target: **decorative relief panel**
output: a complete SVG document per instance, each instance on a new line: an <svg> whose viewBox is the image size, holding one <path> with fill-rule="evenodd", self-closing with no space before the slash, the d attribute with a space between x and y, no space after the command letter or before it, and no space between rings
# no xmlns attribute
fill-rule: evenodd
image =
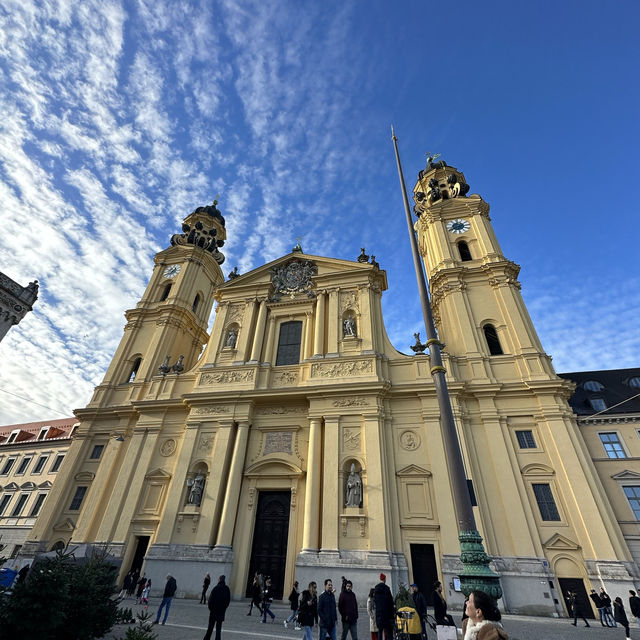
<svg viewBox="0 0 640 640"><path fill-rule="evenodd" d="M160 446L160 452L163 457L168 457L174 454L176 450L177 446L175 439L166 439Z"/></svg>
<svg viewBox="0 0 640 640"><path fill-rule="evenodd" d="M221 384L234 383L244 383L253 381L254 377L254 370L247 370L245 371L227 371L216 373L205 373L201 375L200 381L200 385L208 385L217 383Z"/></svg>
<svg viewBox="0 0 640 640"><path fill-rule="evenodd" d="M303 406L284 407L282 406L262 406L255 409L255 413L259 415L276 415L299 414L307 412L307 408Z"/></svg>
<svg viewBox="0 0 640 640"><path fill-rule="evenodd" d="M265 456L272 453L283 453L292 454L293 437L293 433L289 431L283 432L266 432L263 454Z"/></svg>
<svg viewBox="0 0 640 640"><path fill-rule="evenodd" d="M331 363L313 363L311 366L311 377L343 377L357 375L364 375L373 373L373 360L360 360L354 361Z"/></svg>
<svg viewBox="0 0 640 640"><path fill-rule="evenodd" d="M354 451L360 449L361 441L361 434L360 429L345 429L343 433L343 446L345 450Z"/></svg>
<svg viewBox="0 0 640 640"><path fill-rule="evenodd" d="M291 386L296 384L298 380L298 375L297 371L281 371L283 372L278 372L273 375L271 384L278 387Z"/></svg>
<svg viewBox="0 0 640 640"><path fill-rule="evenodd" d="M198 449L201 454L210 452L213 447L215 440L215 434L203 434L200 438L200 443L199 441Z"/></svg>
<svg viewBox="0 0 640 640"><path fill-rule="evenodd" d="M400 443L403 449L410 451L416 450L420 445L420 439L419 435L415 432L411 430L405 430L400 436Z"/></svg>
<svg viewBox="0 0 640 640"><path fill-rule="evenodd" d="M226 325L230 324L234 322L240 323L243 319L244 311L245 306L241 304L234 304L229 307L225 320Z"/></svg>
<svg viewBox="0 0 640 640"><path fill-rule="evenodd" d="M192 412L197 415L213 415L230 413L230 407L226 406L212 406L208 407L198 407Z"/></svg>
<svg viewBox="0 0 640 640"><path fill-rule="evenodd" d="M339 297L339 314L341 317L348 308L359 314L358 295L356 291L350 291L342 292L341 290Z"/></svg>
<svg viewBox="0 0 640 640"><path fill-rule="evenodd" d="M357 396L349 398L339 398L333 401L333 406L336 407L365 406L369 404L365 398Z"/></svg>

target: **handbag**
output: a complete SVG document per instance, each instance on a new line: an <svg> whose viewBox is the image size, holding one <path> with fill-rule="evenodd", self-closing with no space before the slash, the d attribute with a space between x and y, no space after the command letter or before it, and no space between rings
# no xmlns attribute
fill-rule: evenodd
<svg viewBox="0 0 640 640"><path fill-rule="evenodd" d="M458 640L457 631L456 626L436 625L437 640Z"/></svg>

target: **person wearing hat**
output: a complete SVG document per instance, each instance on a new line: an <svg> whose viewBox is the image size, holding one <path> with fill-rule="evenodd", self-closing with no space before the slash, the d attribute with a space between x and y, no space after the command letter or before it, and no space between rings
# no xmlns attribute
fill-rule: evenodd
<svg viewBox="0 0 640 640"><path fill-rule="evenodd" d="M424 595L420 592L417 584L414 583L410 585L411 587L413 600L416 611L420 620L422 630L422 634L425 639L427 636L426 627L427 605Z"/></svg>
<svg viewBox="0 0 640 640"><path fill-rule="evenodd" d="M392 640L393 636L394 618L394 603L390 588L386 584L386 574L380 573L380 582L374 587L374 602L376 618L376 623L378 627L378 640Z"/></svg>

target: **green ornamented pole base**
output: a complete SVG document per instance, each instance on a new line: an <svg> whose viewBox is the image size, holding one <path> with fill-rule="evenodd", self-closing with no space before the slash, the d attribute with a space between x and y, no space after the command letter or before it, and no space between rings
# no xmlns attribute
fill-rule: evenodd
<svg viewBox="0 0 640 640"><path fill-rule="evenodd" d="M459 576L461 585L461 591L467 596L474 590L481 590L490 595L497 600L503 595L499 580L499 576L493 572L489 566L491 559L486 553L482 542L482 538L477 530L460 531L459 538L461 549L461 560L463 568Z"/></svg>

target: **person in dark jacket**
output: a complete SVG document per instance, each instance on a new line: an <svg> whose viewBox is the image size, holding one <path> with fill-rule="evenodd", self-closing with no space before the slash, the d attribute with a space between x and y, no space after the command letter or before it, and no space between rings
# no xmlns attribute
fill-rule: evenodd
<svg viewBox="0 0 640 640"><path fill-rule="evenodd" d="M583 606L581 600L576 592L569 591L569 593L567 598L569 607L570 615L573 615L574 620L571 624L574 626L577 626L577 618L580 617L585 623L585 627L591 627L584 616L584 611Z"/></svg>
<svg viewBox="0 0 640 640"><path fill-rule="evenodd" d="M292 612L290 616L284 621L284 627L287 628L289 623L296 620L299 606L299 601L300 593L298 588L299 584L297 581L295 581L291 592L288 598ZM299 630L297 623L296 625L296 630Z"/></svg>
<svg viewBox="0 0 640 640"><path fill-rule="evenodd" d="M620 597L616 597L614 600L613 605L614 612L613 613L615 621L619 623L624 627L626 635L626 640L630 640L630 631L628 618L627 618L623 603Z"/></svg>
<svg viewBox="0 0 640 640"><path fill-rule="evenodd" d="M309 584L309 589L303 591L299 602L298 617L298 625L304 629L304 640L312 640L312 630L317 618L317 602L313 595L313 591L315 587L315 583L313 582Z"/></svg>
<svg viewBox="0 0 640 640"><path fill-rule="evenodd" d="M331 579L326 579L324 583L324 590L318 599L318 603L317 607L320 633L319 638L323 640L328 636L333 640L336 640L336 629L337 617L336 604L332 581Z"/></svg>
<svg viewBox="0 0 640 640"><path fill-rule="evenodd" d="M225 614L230 602L230 591L225 582L225 576L221 574L217 585L211 591L208 602L208 606L210 613L208 627L203 640L210 640L214 625L216 628L216 633L215 640L221 640L221 633L222 623L225 618Z"/></svg>
<svg viewBox="0 0 640 640"><path fill-rule="evenodd" d="M206 593L208 589L211 582L210 574L206 573L203 583L203 587L200 601L200 605L207 602Z"/></svg>
<svg viewBox="0 0 640 640"><path fill-rule="evenodd" d="M246 615L250 616L254 605L256 606L262 616L263 611L261 606L262 590L261 584L257 572L254 576L253 582L251 588L251 595L252 599L250 605L249 611Z"/></svg>
<svg viewBox="0 0 640 640"><path fill-rule="evenodd" d="M630 597L629 598L629 602L631 614L636 617L638 624L640 628L640 597L637 596L635 590L629 590Z"/></svg>
<svg viewBox="0 0 640 640"><path fill-rule="evenodd" d="M442 584L439 580L434 583L433 602L434 612L434 616L437 625L454 626L455 624L452 616L447 613L447 603L443 596L443 589Z"/></svg>
<svg viewBox="0 0 640 640"><path fill-rule="evenodd" d="M604 605L601 598L593 588L591 591L589 597L593 602L598 612L600 622L602 626L611 626L607 620Z"/></svg>
<svg viewBox="0 0 640 640"><path fill-rule="evenodd" d="M348 632L353 640L358 640L357 631L358 609L357 599L352 589L353 586L351 581L347 580L345 584L345 590L340 594L338 602L338 610L341 616L343 630L342 631L341 640L346 640Z"/></svg>
<svg viewBox="0 0 640 640"><path fill-rule="evenodd" d="M376 618L376 623L378 627L378 640L392 640L393 636L394 618L395 609L393 599L390 588L386 584L386 574L380 573L380 582L374 588L374 602Z"/></svg>
<svg viewBox="0 0 640 640"><path fill-rule="evenodd" d="M411 586L413 602L418 616L420 620L422 630L422 634L425 639L427 636L426 627L427 605L425 597L419 590L418 585L414 583Z"/></svg>
<svg viewBox="0 0 640 640"><path fill-rule="evenodd" d="M169 612L172 600L177 589L177 584L175 578L169 574L166 577L166 585L163 594L163 598L160 604L154 624L159 624L161 613L164 606L165 609L164 617L161 625L165 625Z"/></svg>
<svg viewBox="0 0 640 640"><path fill-rule="evenodd" d="M146 585L147 581L146 574L143 573L139 579L137 583L136 593L136 603L139 603L142 597L142 593ZM132 590L135 585L133 585Z"/></svg>
<svg viewBox="0 0 640 640"><path fill-rule="evenodd" d="M614 627L618 627L613 616L612 606L612 602L610 597L605 590L604 587L600 587L600 598L604 609L605 619L608 625Z"/></svg>
<svg viewBox="0 0 640 640"><path fill-rule="evenodd" d="M262 616L263 614L262 622L266 623L267 614L270 616L272 621L274 620L276 616L270 609L271 604L273 601L273 591L271 578L267 578L265 581L265 585L262 594L263 601L262 602L263 607Z"/></svg>

